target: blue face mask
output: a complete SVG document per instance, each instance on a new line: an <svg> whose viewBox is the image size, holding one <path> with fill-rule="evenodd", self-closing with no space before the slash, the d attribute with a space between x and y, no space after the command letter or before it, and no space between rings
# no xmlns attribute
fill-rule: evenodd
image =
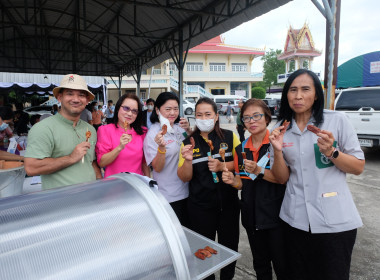
<svg viewBox="0 0 380 280"><path fill-rule="evenodd" d="M9 127L9 125L7 123L3 122L0 126L0 131L3 131Z"/></svg>

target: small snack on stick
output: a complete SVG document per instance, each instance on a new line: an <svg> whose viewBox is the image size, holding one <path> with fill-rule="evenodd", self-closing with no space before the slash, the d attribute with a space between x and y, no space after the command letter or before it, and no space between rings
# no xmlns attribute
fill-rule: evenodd
<svg viewBox="0 0 380 280"><path fill-rule="evenodd" d="M225 150L222 148L220 148L219 151L219 153L221 157L224 162L224 168L226 168L225 157Z"/></svg>
<svg viewBox="0 0 380 280"><path fill-rule="evenodd" d="M212 141L212 140L207 140L207 144L209 145L211 151L215 150L214 149L214 147Z"/></svg>
<svg viewBox="0 0 380 280"><path fill-rule="evenodd" d="M281 128L281 133L284 134L285 133L287 129L290 124L290 122L286 120L285 120L282 125L285 127L282 129Z"/></svg>
<svg viewBox="0 0 380 280"><path fill-rule="evenodd" d="M167 126L165 123L162 127L162 135L165 135L167 132Z"/></svg>
<svg viewBox="0 0 380 280"><path fill-rule="evenodd" d="M194 149L195 145L195 141L193 137L190 137L191 149Z"/></svg>
<svg viewBox="0 0 380 280"><path fill-rule="evenodd" d="M89 140L91 136L91 132L87 130L86 135L86 142L88 142L88 140Z"/></svg>
<svg viewBox="0 0 380 280"><path fill-rule="evenodd" d="M125 131L127 132L127 131L129 124L127 120L125 120L123 126Z"/></svg>
<svg viewBox="0 0 380 280"><path fill-rule="evenodd" d="M313 125L309 125L308 124L307 129L315 134L317 134L321 132L321 131L322 130L317 127Z"/></svg>
<svg viewBox="0 0 380 280"><path fill-rule="evenodd" d="M243 160L247 159L246 154L247 153L243 152L241 153Z"/></svg>
<svg viewBox="0 0 380 280"><path fill-rule="evenodd" d="M90 138L91 136L91 133L88 129L87 127L86 136L86 141L87 143ZM84 163L84 155L82 158L82 163Z"/></svg>

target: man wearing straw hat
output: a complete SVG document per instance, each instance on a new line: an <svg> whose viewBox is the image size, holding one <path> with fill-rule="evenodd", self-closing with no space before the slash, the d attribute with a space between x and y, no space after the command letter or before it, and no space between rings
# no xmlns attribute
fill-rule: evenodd
<svg viewBox="0 0 380 280"><path fill-rule="evenodd" d="M26 173L30 176L41 175L42 189L48 189L68 185L76 184L95 180L101 177L100 169L96 163L94 148L97 140L97 136L94 127L79 119L81 114L87 104L94 99L94 95L88 89L86 82L81 76L74 74L69 74L64 76L59 87L53 89L54 96L61 104L61 110L55 115L45 119L33 126L28 135L28 143L24 160ZM87 132L91 132L90 138L85 137Z"/></svg>

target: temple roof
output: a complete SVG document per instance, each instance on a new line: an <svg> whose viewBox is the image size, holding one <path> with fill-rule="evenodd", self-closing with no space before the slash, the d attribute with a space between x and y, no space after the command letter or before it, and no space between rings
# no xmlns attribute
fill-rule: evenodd
<svg viewBox="0 0 380 280"><path fill-rule="evenodd" d="M213 38L189 50L189 53L209 53L232 54L247 54L252 55L261 56L265 55L265 49L252 48L248 47L238 46L232 45L228 45L224 43L224 40L221 35L218 36Z"/></svg>
<svg viewBox="0 0 380 280"><path fill-rule="evenodd" d="M305 57L305 56L312 57L320 56L322 52L316 49L314 43L310 30L306 22L301 29L294 29L290 26L287 34L284 48L284 52L276 57L280 60L288 59L288 58L300 56Z"/></svg>

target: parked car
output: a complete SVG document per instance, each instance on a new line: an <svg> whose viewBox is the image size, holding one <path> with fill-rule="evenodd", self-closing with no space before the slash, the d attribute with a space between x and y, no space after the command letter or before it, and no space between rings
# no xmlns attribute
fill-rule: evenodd
<svg viewBox="0 0 380 280"><path fill-rule="evenodd" d="M195 110L195 104L185 99L184 101L183 99L183 110L184 114L188 115L192 115Z"/></svg>
<svg viewBox="0 0 380 280"><path fill-rule="evenodd" d="M51 115L52 107L52 105L41 105L39 106L35 106L29 107L24 109L24 112L28 113L31 117L31 115L35 115L37 114L42 115L46 114Z"/></svg>
<svg viewBox="0 0 380 280"><path fill-rule="evenodd" d="M232 107L232 114L237 114L240 110L238 104L240 100L246 101L248 99L244 97L237 95L219 95L213 97L214 102L218 105L221 105L221 107L218 112L221 114L226 115L227 108L228 104L229 101Z"/></svg>
<svg viewBox="0 0 380 280"><path fill-rule="evenodd" d="M266 99L262 99L267 105L269 108L271 112L272 117L277 117L279 114L280 103L280 99L270 99L264 98Z"/></svg>
<svg viewBox="0 0 380 280"><path fill-rule="evenodd" d="M343 90L336 99L335 104L335 110L344 112L353 126L357 134L361 147L380 147L380 87L363 87L361 88L352 88Z"/></svg>

